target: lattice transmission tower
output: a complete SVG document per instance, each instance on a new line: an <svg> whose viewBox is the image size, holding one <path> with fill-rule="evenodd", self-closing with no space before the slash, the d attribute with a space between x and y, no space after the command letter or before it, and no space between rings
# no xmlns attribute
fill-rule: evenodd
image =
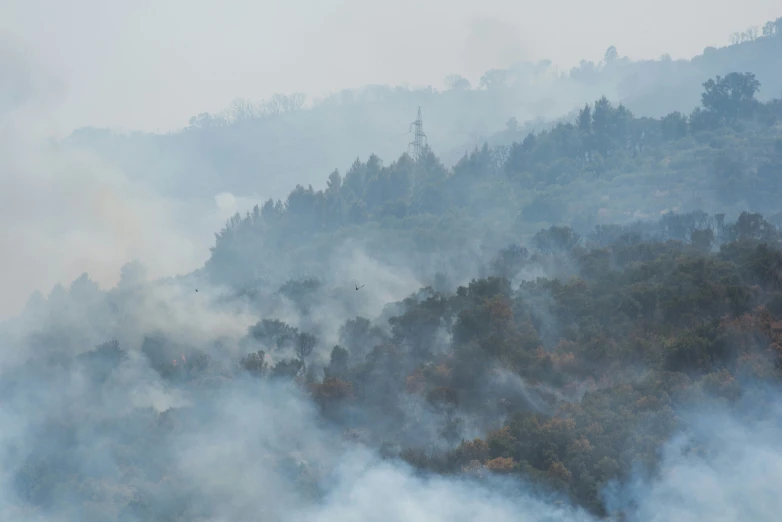
<svg viewBox="0 0 782 522"><path fill-rule="evenodd" d="M408 149L410 152L412 157L416 162L420 159L427 144L427 139L426 135L423 131L423 123L422 118L421 109L419 106L416 120L410 124L410 131L414 133L414 140L409 145Z"/></svg>
<svg viewBox="0 0 782 522"><path fill-rule="evenodd" d="M428 144L426 135L423 130L423 123L421 109L419 106L416 120L410 124L410 132L414 132L414 137L413 141L409 143L408 150L414 162L411 182L410 183L407 201L410 211L417 211L419 207L420 184L421 170L420 161L423 156L424 151Z"/></svg>

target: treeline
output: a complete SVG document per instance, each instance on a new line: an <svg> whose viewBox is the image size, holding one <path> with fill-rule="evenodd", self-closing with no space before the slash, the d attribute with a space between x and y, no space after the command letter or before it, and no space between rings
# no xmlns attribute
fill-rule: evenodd
<svg viewBox="0 0 782 522"><path fill-rule="evenodd" d="M782 101L777 99L764 104L754 98L761 85L752 73L732 73L723 78L711 79L703 84L702 106L694 109L689 116L674 112L660 119L636 118L623 106L613 107L606 97L582 108L574 124L559 124L554 129L536 134L530 133L523 141L512 146L505 167L506 172L528 186L533 186L537 183L562 184L572 181L574 176L591 175L597 177L620 168L637 169L642 166L635 160L646 150L648 157L683 147L695 147L697 142L714 138L707 133L739 134L749 126L756 132L772 128L782 116ZM715 148L722 148L729 143L717 143ZM695 143L688 137L701 137Z"/></svg>
<svg viewBox="0 0 782 522"><path fill-rule="evenodd" d="M458 161L466 149L485 140L494 148L522 140L529 130L539 130L554 117L571 113L574 108L610 92L612 103L623 102L634 114L658 118L674 110L688 114L698 103L703 80L734 71L753 71L764 86L758 97L764 101L782 92L782 76L777 59L782 50L782 40L777 29L752 41L718 48L710 47L690 60L672 59L667 55L651 60L632 61L611 47L601 60L584 60L570 71L562 71L546 60L536 63L517 63L506 69L488 71L478 85L471 86L461 77L448 78L446 90L377 85L345 90L303 107L301 95L275 96L260 103L237 99L225 113L196 115L191 126L176 132L163 134L119 133L106 129L87 128L76 131L68 140L71 144L87 148L108 163L118 166L131 178L144 181L164 195L176 198L196 198L211 203L216 193L229 192L236 195L258 194L284 200L296 182L321 188L332 166L349 167L345 162L358 155L364 160L373 152L390 162L409 142L404 134L419 105L424 108L425 128L442 161L450 167Z"/></svg>
<svg viewBox="0 0 782 522"><path fill-rule="evenodd" d="M703 103L688 116L675 112L660 119L636 118L622 105L615 107L604 97L582 109L574 123L561 123L549 130L531 134L508 148L490 149L487 145L466 155L452 168L447 170L429 148L417 161L406 154L386 167L374 154L365 163L357 159L343 177L337 170L329 176L326 189L317 191L297 185L284 202L270 200L243 216L235 215L218 235L207 268L218 281L258 253L249 246L255 244L282 251L307 243L312 237L370 223L398 222L404 227L426 226L440 229L455 214L477 219L488 209L506 209L520 224L540 222L554 223L618 218L617 213L599 216L600 187L619 177L635 176L647 180L659 172L656 191L697 191L711 195L718 205L744 204L759 209L771 209L780 195L779 175L782 170L782 143L776 122L782 115L782 100L760 103L754 97L760 86L752 73L733 73L704 82ZM579 192L577 201L551 195L571 187ZM576 217L567 206L585 206L585 199L594 201ZM673 196L667 199L673 207L677 204Z"/></svg>
<svg viewBox="0 0 782 522"><path fill-rule="evenodd" d="M202 113L190 119L191 128L221 126L248 120L271 118L287 112L293 112L303 109L307 97L302 92L288 95L276 94L258 103L242 98L235 99L228 108L217 114ZM551 73L553 63L545 58L536 63L519 62L508 68L487 70L480 78L477 85L473 86L469 80L458 74L452 74L445 78L446 92L487 91L497 96L505 90L520 90L535 84L534 78L544 73ZM649 61L632 62L626 57L621 57L615 46L609 46L600 62L582 60L579 64L560 76L582 82L582 87L595 83L601 73L609 75L624 67L629 69L630 75L642 75L644 65L649 66ZM380 102L389 103L394 96L407 90L401 87L371 86L356 90L347 90L314 101L313 105L331 106L358 101ZM731 47L760 40L775 41L782 35L782 18L766 22L762 27L754 26L731 34ZM671 64L672 60L666 53L659 60L659 65ZM439 92L431 86L421 90L432 95ZM709 47L706 51L716 52L717 48ZM664 71L656 70L659 75Z"/></svg>

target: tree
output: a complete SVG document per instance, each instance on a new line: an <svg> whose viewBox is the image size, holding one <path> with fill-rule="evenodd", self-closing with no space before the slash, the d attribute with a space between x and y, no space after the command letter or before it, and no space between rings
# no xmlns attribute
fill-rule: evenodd
<svg viewBox="0 0 782 522"><path fill-rule="evenodd" d="M670 212L663 215L659 222L661 230L666 237L674 240L687 242L692 240L692 235L695 231L710 228L711 220L705 212L699 210L687 213L681 214Z"/></svg>
<svg viewBox="0 0 782 522"><path fill-rule="evenodd" d="M303 365L305 358L311 354L317 344L317 339L314 335L304 332L300 332L296 338L295 351L296 355Z"/></svg>
<svg viewBox="0 0 782 522"><path fill-rule="evenodd" d="M601 248L608 246L616 242L625 232L625 228L620 225L612 224L602 224L600 225L596 225L593 231L589 234L588 238L596 243Z"/></svg>
<svg viewBox="0 0 782 522"><path fill-rule="evenodd" d="M600 99L595 102L592 112L592 123L591 127L594 135L594 143L597 149L601 154L605 155L609 152L611 145L612 129L614 121L614 110L609 100L604 95Z"/></svg>
<svg viewBox="0 0 782 522"><path fill-rule="evenodd" d="M349 358L349 352L343 346L335 345L332 350L330 357L330 362L328 366L325 370L326 376L328 378L342 378L348 372Z"/></svg>
<svg viewBox="0 0 782 522"><path fill-rule="evenodd" d="M587 103L584 108L580 112L577 118L576 123L577 128L583 133L588 134L591 132L592 118L591 107Z"/></svg>
<svg viewBox="0 0 782 522"><path fill-rule="evenodd" d="M616 60L618 57L618 53L616 47L612 45L606 51L604 55L604 60L607 64L612 62Z"/></svg>
<svg viewBox="0 0 782 522"><path fill-rule="evenodd" d="M765 24L762 29L762 35L765 37L778 36L782 36L782 16L774 21L770 21Z"/></svg>
<svg viewBox="0 0 782 522"><path fill-rule="evenodd" d="M696 107L691 113L688 119L689 123L689 128L692 133L696 133L713 129L719 125L720 121L718 114L704 109L700 107Z"/></svg>
<svg viewBox="0 0 782 522"><path fill-rule="evenodd" d="M758 241L768 241L772 239L776 232L776 228L770 223L759 213L751 213L744 211L740 215L734 225L728 227L727 231L731 239L741 241L753 240Z"/></svg>
<svg viewBox="0 0 782 522"><path fill-rule="evenodd" d="M219 116L214 116L207 113L201 113L196 116L191 117L189 121L189 125L194 128L203 129L223 126L227 123L226 118Z"/></svg>
<svg viewBox="0 0 782 522"><path fill-rule="evenodd" d="M264 319L248 329L248 334L251 338L266 344L271 348L282 348L294 341L298 332L296 328L276 319Z"/></svg>
<svg viewBox="0 0 782 522"><path fill-rule="evenodd" d="M660 124L662 135L665 140L673 141L683 138L687 135L687 117L677 111L675 111L667 115L660 120Z"/></svg>
<svg viewBox="0 0 782 522"><path fill-rule="evenodd" d="M338 193L342 185L342 179L340 175L338 170L334 170L336 171L332 172L328 179L327 184L328 189L333 192Z"/></svg>
<svg viewBox="0 0 782 522"><path fill-rule="evenodd" d="M693 231L691 235L691 241L694 247L705 253L710 251L714 242L714 232L710 227L705 229L698 229Z"/></svg>
<svg viewBox="0 0 782 522"><path fill-rule="evenodd" d="M272 224L278 221L284 214L284 206L280 199L275 203L273 199L269 198L263 205L260 210L261 216L265 223Z"/></svg>
<svg viewBox="0 0 782 522"><path fill-rule="evenodd" d="M241 366L249 373L255 376L261 376L265 374L268 368L268 364L265 359L265 351L260 350L249 354L241 360Z"/></svg>
<svg viewBox="0 0 782 522"><path fill-rule="evenodd" d="M118 288L127 288L140 285L147 281L147 271L145 266L138 260L129 262L122 266L120 272L120 280L117 284Z"/></svg>
<svg viewBox="0 0 782 522"><path fill-rule="evenodd" d="M489 90L500 88L508 87L511 77L510 72L505 69L493 69L486 72L480 79L479 83L480 87Z"/></svg>
<svg viewBox="0 0 782 522"><path fill-rule="evenodd" d="M297 185L295 189L289 193L285 206L287 212L299 229L305 231L314 231L322 222L321 217L318 211L318 195L310 185L305 189L302 185Z"/></svg>
<svg viewBox="0 0 782 522"><path fill-rule="evenodd" d="M757 103L754 97L761 85L753 73L738 73L734 72L722 77L718 76L714 79L710 79L703 84L704 89L701 98L704 109L717 115L723 120L729 123L733 123L739 118L751 116L755 111Z"/></svg>
<svg viewBox="0 0 782 522"><path fill-rule="evenodd" d="M243 98L235 98L231 105L225 112L223 117L231 123L253 119L259 116L260 113L258 107L250 100Z"/></svg>
<svg viewBox="0 0 782 522"><path fill-rule="evenodd" d="M351 383L339 379L332 376L328 376L320 384L314 383L310 386L315 402L318 403L327 415L334 413L336 408L345 400L349 400L353 398L353 387Z"/></svg>
<svg viewBox="0 0 782 522"><path fill-rule="evenodd" d="M427 399L434 409L441 417L441 426L439 432L442 437L450 444L454 444L460 440L463 426L463 420L457 416L458 402L458 396L456 390L446 387L438 387L427 393Z"/></svg>
<svg viewBox="0 0 782 522"><path fill-rule="evenodd" d="M460 91L469 90L471 87L469 80L459 75L450 75L446 78L445 83L448 89L456 91Z"/></svg>
<svg viewBox="0 0 782 522"><path fill-rule="evenodd" d="M427 360L432 354L437 338L437 332L443 323L443 319L447 311L447 302L443 296L433 293L429 297L419 302L413 298L405 299L406 309L403 314L389 318L394 341L400 346L407 346L411 355L421 361Z"/></svg>
<svg viewBox="0 0 782 522"><path fill-rule="evenodd" d="M306 99L306 95L302 93L295 93L290 95L276 94L272 96L269 100L263 102L257 112L261 115L265 117L275 116L284 113L298 111L303 107Z"/></svg>
<svg viewBox="0 0 782 522"><path fill-rule="evenodd" d="M515 277L529 258L529 252L525 247L515 244L511 244L500 251L492 261L491 266L492 271L498 276L511 280Z"/></svg>
<svg viewBox="0 0 782 522"><path fill-rule="evenodd" d="M307 315L309 312L311 304L318 292L323 286L320 280L313 278L309 278L301 280L288 280L279 290L279 294L285 296L293 302L302 314Z"/></svg>
<svg viewBox="0 0 782 522"><path fill-rule="evenodd" d="M306 94L301 92L296 92L286 97L286 101L284 105L284 109L288 112L297 111L303 108L306 102Z"/></svg>
<svg viewBox="0 0 782 522"><path fill-rule="evenodd" d="M580 241L580 236L568 226L553 226L549 228L540 231L532 238L533 245L545 254L549 254L559 252L570 252Z"/></svg>
<svg viewBox="0 0 782 522"><path fill-rule="evenodd" d="M363 317L355 317L357 318L347 320L339 329L338 333L340 346L344 346L355 360L361 359L376 345L382 342L385 337L383 330L378 327L373 326L369 320Z"/></svg>
<svg viewBox="0 0 782 522"><path fill-rule="evenodd" d="M542 221L551 223L561 221L564 211L563 206L563 202L548 195L543 194L539 196L523 208L520 214L520 218L526 221Z"/></svg>
<svg viewBox="0 0 782 522"><path fill-rule="evenodd" d="M304 363L300 360L296 359L286 359L281 361L280 361L273 367L271 372L273 377L294 378L299 375L304 367Z"/></svg>

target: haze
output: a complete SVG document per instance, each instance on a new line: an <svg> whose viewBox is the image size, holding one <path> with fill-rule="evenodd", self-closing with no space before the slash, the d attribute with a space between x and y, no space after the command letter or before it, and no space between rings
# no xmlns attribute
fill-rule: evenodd
<svg viewBox="0 0 782 522"><path fill-rule="evenodd" d="M237 96L259 101L275 93L304 92L313 97L343 88L374 84L401 84L441 86L446 75L458 72L475 83L486 69L507 66L518 60L536 61L549 58L564 71L583 59L600 60L610 44L632 59L655 58L667 52L674 58L690 58L707 46L727 44L729 33L776 18L779 5L775 0L749 0L745 2L682 0L627 2L621 0L524 2L506 0L402 1L395 2L274 0L267 1L141 0L130 2L23 0L4 0L0 20L0 34L26 56L37 61L61 88L56 104L47 108L45 131L62 136L81 126L164 132L186 126L189 118L199 113L219 111Z"/></svg>
<svg viewBox="0 0 782 522"><path fill-rule="evenodd" d="M540 2L323 3L41 2L5 0L0 16L0 522L210 522L262 520L266 522L480 522L485 521L610 522L776 522L782 509L782 102L782 7L777 0L730 6L703 2Z"/></svg>

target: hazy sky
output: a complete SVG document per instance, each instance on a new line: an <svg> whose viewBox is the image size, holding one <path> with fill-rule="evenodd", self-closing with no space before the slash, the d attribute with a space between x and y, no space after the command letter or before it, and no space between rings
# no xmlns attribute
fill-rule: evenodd
<svg viewBox="0 0 782 522"><path fill-rule="evenodd" d="M727 44L730 33L782 16L780 0L747 0L740 2L697 0L591 0L551 0L536 2L513 0L397 0L385 2L361 0L223 0L219 1L191 0L1 0L0 38L40 63L57 90L57 102L46 121L52 132L62 133L84 125L163 131L185 126L189 117L204 111L219 111L237 96L259 99L277 92L303 91L312 94L370 83L401 83L440 86L446 74L460 72L475 80L485 68L506 65L515 59L550 59L565 68L584 58L599 60L609 45L616 45L620 53L634 58L656 57L668 51L673 57L691 57L708 45Z"/></svg>

